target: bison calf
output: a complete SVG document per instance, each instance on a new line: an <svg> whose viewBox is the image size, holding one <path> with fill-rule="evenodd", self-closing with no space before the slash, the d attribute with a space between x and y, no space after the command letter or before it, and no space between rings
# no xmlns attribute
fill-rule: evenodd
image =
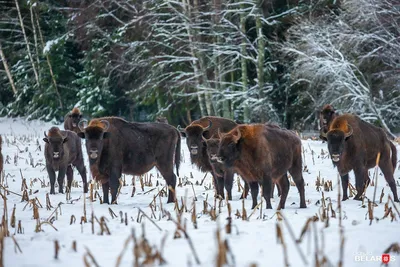
<svg viewBox="0 0 400 267"><path fill-rule="evenodd" d="M232 199L231 193L233 184L233 173L230 172L223 176L216 174L210 161L207 151L207 144L203 138L208 139L212 137L218 137L218 131L223 132L227 132L237 126L235 122L231 120L219 117L207 116L193 122L183 130L181 130L182 135L186 137L187 148L189 149L191 162L197 166L202 172L211 172L213 178L217 193L220 197L224 198L224 184L227 191L229 200Z"/></svg>
<svg viewBox="0 0 400 267"><path fill-rule="evenodd" d="M67 113L64 118L64 129L72 131L79 134L80 130L78 126L79 123L82 118L82 115L79 109L77 108L73 108L72 111Z"/></svg>
<svg viewBox="0 0 400 267"><path fill-rule="evenodd" d="M393 176L397 161L397 150L393 143L389 141L386 135L382 129L375 126L362 120L357 116L350 114L345 114L334 118L327 133L322 133L322 138L328 142L328 149L333 163L337 168L342 180L343 194L343 200L348 199L347 191L349 178L348 173L353 169L355 176L357 194L354 199L360 201L365 188L369 181L368 173L368 169L375 167L378 152L380 155L379 166L382 171L387 182L393 194L394 201L399 202L396 188L396 184Z"/></svg>
<svg viewBox="0 0 400 267"><path fill-rule="evenodd" d="M281 192L281 197L278 209L284 209L289 189L289 181L287 175L287 171L291 174L300 194L300 208L306 208L304 189L304 181L302 175L302 165L301 140L293 132L283 129L262 124L255 124L251 125L240 125L226 134L221 134L221 139L218 152L218 161L224 164L227 169L231 168L235 172L239 174L248 182L257 182L262 185L263 193L268 209L272 208L270 199L271 193L272 181L276 182ZM252 194L253 202L253 208L257 202L257 194Z"/></svg>
<svg viewBox="0 0 400 267"><path fill-rule="evenodd" d="M73 171L72 166L75 166L82 177L84 192L88 192L86 169L84 163L82 151L81 141L77 134L71 131L62 131L57 127L51 127L47 135L44 131L45 138L42 139L46 142L44 152L46 163L46 167L50 180L51 189L50 190L50 194L55 194L54 188L56 177L55 172L58 171L58 177L59 193L63 193L63 186L65 175L66 173L68 182L67 187L70 192L73 179Z"/></svg>
<svg viewBox="0 0 400 267"><path fill-rule="evenodd" d="M111 189L112 203L116 203L119 181L122 173L133 175L141 175L156 167L165 179L169 188L168 203L173 202L176 200L174 192L176 183L176 177L173 171L175 163L177 176L181 158L180 155L181 151L180 146L181 142L179 133L176 128L168 124L160 123L139 123L129 122L117 117L105 117L91 120L88 126L84 125L88 122L83 120L78 124L81 131L78 135L86 140L86 148L89 158L91 172L94 178L102 183L104 203L109 203L109 189Z"/></svg>

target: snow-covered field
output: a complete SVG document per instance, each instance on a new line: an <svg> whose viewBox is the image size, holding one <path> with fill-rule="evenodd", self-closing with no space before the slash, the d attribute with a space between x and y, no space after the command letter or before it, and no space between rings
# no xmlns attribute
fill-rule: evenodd
<svg viewBox="0 0 400 267"><path fill-rule="evenodd" d="M100 205L98 198L92 203L87 193L85 202L81 187L73 187L70 200L64 194L50 195L51 209L46 209L46 194L50 191L48 176L43 164L43 132L53 126L48 123L0 118L0 133L3 137L3 149L5 177L3 184L15 193L22 194L21 187L22 178L26 178L30 200L37 199L42 206L38 207L39 222L51 221L54 228L47 223L41 224L41 231L35 232L37 220L33 218L33 206L14 193L7 194L7 209L9 230L22 251L16 250L16 244L11 237L4 238L4 266L86 266L95 266L91 254L99 266L116 266L119 258L121 266L134 266L136 254L139 267L146 260L151 262L151 255L158 251L169 266L197 266L195 253L201 266L217 266L217 255L226 255L229 266L285 266L284 246L277 240L277 224L281 229L287 254L286 258L290 266L315 266L316 255L320 262L325 256L328 262L325 266L337 266L340 259L340 247L337 173L327 155L327 146L320 141L304 140L305 172L307 209L299 209L299 199L296 186L291 186L285 209L281 211L285 220L277 220L276 207L280 199L275 195L273 202L274 210L259 209L252 215L250 194L244 204L249 220L243 220L234 214L243 214L236 176L233 193L232 208L232 232L227 234L225 228L228 222L228 209L225 200L215 208L216 220L208 213L214 205L214 193L211 183L211 174L207 175L202 185L203 174L190 164L187 147L184 138L182 145L184 160L179 171L183 186L177 188L177 197L186 201L187 211L183 208L181 221L190 239L186 239L183 232L179 230L179 236L175 239L177 214L173 204L166 204L166 196L161 197L162 208L170 212L172 220L160 212L160 197L156 199L155 212L149 206L154 197L165 184L162 178L157 178L157 170L152 170L152 186L144 186L143 192L138 177L135 177L136 191L132 198L132 176L125 176L126 184L121 189L117 205ZM342 203L342 226L344 238L343 266L381 266L378 258L392 244L400 241L400 219L390 202L395 219L392 223L390 215L383 220L384 210L390 190L379 171L377 194L377 204L373 215L381 220L370 223L368 216L368 205L351 199ZM310 224L303 241L296 244L291 236L291 231L297 240L307 220L314 215L320 220ZM316 179L319 174L324 181L332 180L333 191L316 190ZM322 221L322 193L324 193L329 222ZM400 255L390 251L391 261L389 266L400 266ZM16 228L11 227L10 222L15 205ZM366 197L372 200L374 187L368 187ZM78 186L82 184L79 174L74 169L74 177ZM399 194L400 172L397 168L395 175ZM193 202L195 204L196 230L192 221ZM85 203L87 223L81 222ZM58 256L55 260L55 240L59 245ZM102 217L105 221L102 235L99 221ZM17 225L21 221L22 233L17 233ZM216 234L219 229L221 243L219 247ZM133 232L136 239L136 251L131 237ZM332 210L328 208L330 201L336 216L332 218ZM143 215L137 215L140 208L152 221ZM382 187L384 192L383 202L379 203ZM223 254L224 239L229 249ZM204 204L207 199L207 213L203 213ZM4 210L4 202L0 198L2 215ZM97 219L92 225L92 212ZM110 207L117 217L111 216ZM104 230L106 224L111 235ZM371 178L375 169L370 169ZM191 240L194 250L188 245ZM72 216L77 220L71 224ZM76 252L72 247L76 241ZM354 184L353 173L350 182ZM154 265L160 265L156 258ZM399 211L400 205L395 203ZM60 208L54 212L59 204Z"/></svg>

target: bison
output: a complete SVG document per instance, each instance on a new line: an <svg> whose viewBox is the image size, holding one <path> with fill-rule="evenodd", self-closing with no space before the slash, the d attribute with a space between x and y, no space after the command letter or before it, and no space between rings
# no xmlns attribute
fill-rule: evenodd
<svg viewBox="0 0 400 267"><path fill-rule="evenodd" d="M218 138L213 137L209 139L207 139L203 137L204 142L206 142L207 152L207 154L210 160L211 165L216 176L224 178L224 174L228 176L229 177L234 174L230 174L231 170L225 170L225 169L222 163L218 162L218 158L217 155L219 147L220 139ZM252 194L258 194L258 190L253 192L254 188L258 188L258 182L254 182L256 184L251 184L253 182L248 183L245 180L245 184L243 193L241 197L241 199L243 198L247 198L248 192L251 187L252 191ZM274 194L274 188L275 186L273 185L271 190L271 196L275 195ZM280 192L278 187L278 196L280 196Z"/></svg>
<svg viewBox="0 0 400 267"><path fill-rule="evenodd" d="M393 143L389 141L386 135L382 129L360 119L357 115L345 114L337 117L333 120L327 133L323 133L322 136L327 143L329 152L333 163L337 168L342 180L343 196L343 200L348 199L347 189L349 177L348 173L353 169L355 177L357 193L354 199L360 200L365 187L369 181L368 173L368 169L375 167L378 152L380 155L379 166L382 171L387 182L393 194L394 199L397 203L399 201L396 189L396 184L393 176L397 161L397 150Z"/></svg>
<svg viewBox="0 0 400 267"><path fill-rule="evenodd" d="M118 117L104 117L91 120L88 126L86 120L82 120L78 125L81 131L78 135L86 140L86 147L89 158L90 168L92 174L94 178L102 183L104 202L109 204L109 189L111 189L111 204L116 203L117 192L119 185L119 179L123 173L133 175L141 175L149 171L154 167L158 169L166 181L169 188L168 203L176 201L174 191L176 183L176 177L173 171L175 161L176 171L178 176L179 167L181 159L180 139L180 135L176 128L170 125L161 123L142 123L130 122Z"/></svg>
<svg viewBox="0 0 400 267"><path fill-rule="evenodd" d="M232 199L233 173L231 172L226 172L223 176L215 174L207 152L207 145L203 138L208 139L212 137L218 137L218 131L226 133L238 125L232 120L219 117L207 116L193 122L188 126L181 130L182 135L186 137L187 146L190 152L190 156L191 162L197 166L202 172L211 172L213 178L217 193L220 197L224 198L224 184L228 195L228 200Z"/></svg>
<svg viewBox="0 0 400 267"><path fill-rule="evenodd" d="M56 127L49 128L48 134L44 133L45 137L43 139L46 144L44 152L46 163L46 167L50 180L51 189L50 190L50 194L55 194L54 186L56 177L55 172L58 171L58 177L59 193L63 193L63 187L65 175L67 175L67 180L68 182L67 187L70 192L73 179L73 171L72 166L76 167L81 176L83 183L84 193L88 192L86 169L84 164L81 141L75 132L69 131L63 131Z"/></svg>
<svg viewBox="0 0 400 267"><path fill-rule="evenodd" d="M292 176L300 195L300 208L306 208L304 188L304 180L302 174L302 158L301 141L299 137L291 131L277 127L273 127L263 124L254 124L250 125L240 125L229 132L225 134L220 134L221 139L217 156L219 162L223 163L226 169L232 169L243 177L248 182L258 182L263 187L263 196L266 201L268 210L272 208L270 199L271 195L271 189L273 180L277 184L281 192L281 197L278 209L284 209L289 189L288 171ZM252 194L253 202L252 208L256 207L257 203L257 194ZM258 190L258 187L253 190Z"/></svg>
<svg viewBox="0 0 400 267"><path fill-rule="evenodd" d="M321 120L319 121L320 127L320 133L322 133L324 134L328 132L329 128L330 125L334 118L336 118L338 115L335 110L333 106L329 104L325 104L320 112L319 119ZM321 139L324 139L322 138L324 137L320 136Z"/></svg>
<svg viewBox="0 0 400 267"><path fill-rule="evenodd" d="M78 126L79 123L82 118L82 115L79 109L79 108L73 108L72 111L67 113L64 118L64 129L72 131L79 134L80 130Z"/></svg>

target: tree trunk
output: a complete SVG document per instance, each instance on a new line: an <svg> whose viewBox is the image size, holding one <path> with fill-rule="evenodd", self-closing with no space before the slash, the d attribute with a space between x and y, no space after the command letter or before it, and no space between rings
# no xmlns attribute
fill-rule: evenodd
<svg viewBox="0 0 400 267"><path fill-rule="evenodd" d="M246 36L246 16L243 11L240 14L240 28L243 36L241 45L241 70L242 78L241 76L242 83L242 87L243 91L245 91L247 96L248 87L248 83L247 62L246 58L247 54L247 46L246 39L244 36ZM243 119L244 123L249 123L250 121L250 110L248 105L245 101L243 113ZM241 3L239 7L243 10L245 8L243 3Z"/></svg>
<svg viewBox="0 0 400 267"><path fill-rule="evenodd" d="M24 26L22 16L20 10L19 3L18 5L18 0L15 0L16 5L18 14L18 16L21 28L23 34L27 49L29 58L31 62L37 86L39 86L39 78L38 73L36 69L32 55L27 37Z"/></svg>
<svg viewBox="0 0 400 267"><path fill-rule="evenodd" d="M8 64L3 51L1 43L0 44L0 56L3 63L4 68L6 72L8 78L13 92L15 96L17 93L17 91L15 86L14 81L11 74Z"/></svg>
<svg viewBox="0 0 400 267"><path fill-rule="evenodd" d="M53 71L49 55L47 52L46 56L46 60L49 67L49 71L52 78L52 80L55 90L59 103L61 110L63 110L63 105L61 96L58 90L58 88L55 77ZM36 21L40 38L43 49L45 46L44 40L40 26L40 24L36 12L34 12L35 18L36 16Z"/></svg>
<svg viewBox="0 0 400 267"><path fill-rule="evenodd" d="M34 41L36 52L36 58L38 71L39 79L41 79L40 76L40 70L39 49L37 37L36 29L34 21L34 16L33 11L32 2L30 2L30 12L32 28L33 29Z"/></svg>
<svg viewBox="0 0 400 267"><path fill-rule="evenodd" d="M192 58L197 58L194 46L194 36L191 29L191 24L190 26L189 22L185 22L185 25L188 37L191 54ZM205 103L204 95L203 93L198 91L196 95L198 99L201 116L207 116L207 109ZM198 63L199 60L193 60L192 63L194 74L196 78L195 89L198 90L200 83L199 78L200 80L200 73ZM187 0L182 0L185 16L187 18L191 18L190 2L186 1Z"/></svg>
<svg viewBox="0 0 400 267"><path fill-rule="evenodd" d="M262 30L261 14L261 10L260 9L256 16L256 21L257 41L258 47L257 68L257 75L259 91L259 98L264 101L265 96L263 91L265 82L264 81L264 70L265 48L265 41L264 36ZM264 106L263 104L261 107L260 119L262 123L266 122L267 116Z"/></svg>

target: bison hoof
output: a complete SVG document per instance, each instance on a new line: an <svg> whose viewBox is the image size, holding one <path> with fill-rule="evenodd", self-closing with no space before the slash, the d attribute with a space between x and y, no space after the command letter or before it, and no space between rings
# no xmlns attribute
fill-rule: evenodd
<svg viewBox="0 0 400 267"><path fill-rule="evenodd" d="M306 204L304 203L302 204L300 204L300 208L307 208Z"/></svg>
<svg viewBox="0 0 400 267"><path fill-rule="evenodd" d="M361 196L356 196L352 199L359 201L363 201L362 200Z"/></svg>
<svg viewBox="0 0 400 267"><path fill-rule="evenodd" d="M343 195L342 201L345 201L349 199L346 195L346 197L344 196Z"/></svg>
<svg viewBox="0 0 400 267"><path fill-rule="evenodd" d="M395 197L394 202L400 202L399 199L400 198L396 198Z"/></svg>

